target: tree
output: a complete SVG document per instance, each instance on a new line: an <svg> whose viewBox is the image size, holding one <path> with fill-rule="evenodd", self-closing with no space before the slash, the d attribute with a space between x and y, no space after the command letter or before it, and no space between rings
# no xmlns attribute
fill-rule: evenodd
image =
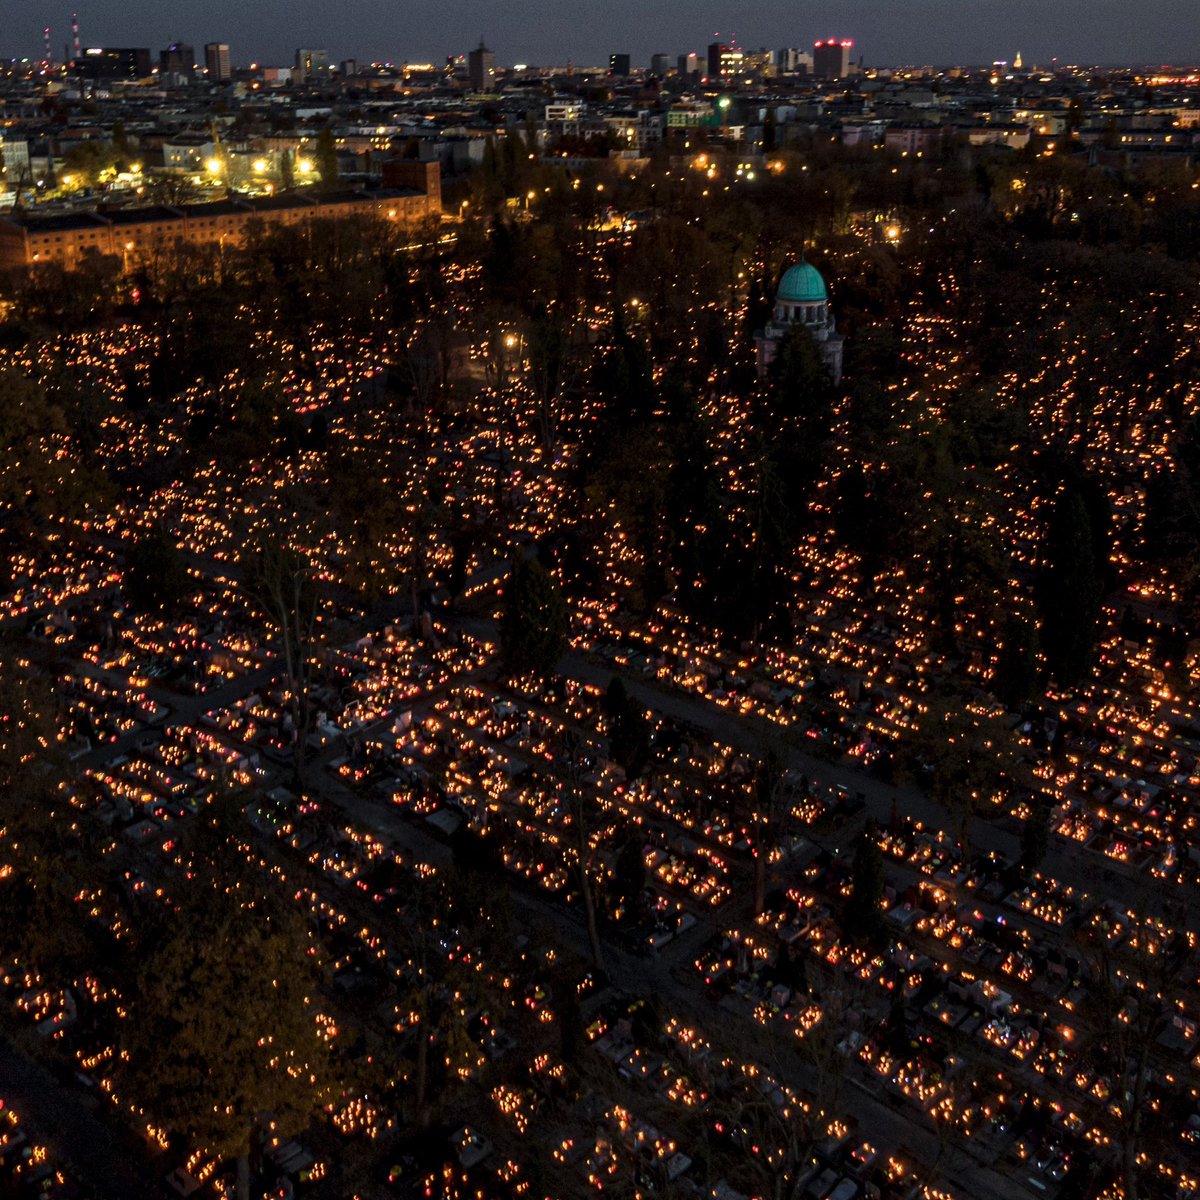
<svg viewBox="0 0 1200 1200"><path fill-rule="evenodd" d="M585 779L585 747L577 735L569 729L564 732L555 759L556 770L571 819L572 846L576 860L577 878L584 906L588 937L594 965L602 973L605 969L604 956L598 928L593 884L591 879L595 847L593 841L593 811L596 807L596 798L588 792Z"/></svg>
<svg viewBox="0 0 1200 1200"><path fill-rule="evenodd" d="M1097 561L1095 548L1097 540L1084 500L1077 490L1064 490L1055 501L1047 528L1044 559L1046 564L1040 583L1039 604L1043 623L1042 640L1052 675L1062 684L1071 684L1080 679L1090 667L1098 634L1103 596L1103 564Z"/></svg>
<svg viewBox="0 0 1200 1200"><path fill-rule="evenodd" d="M543 445L548 452L551 448L558 418L558 402L567 379L571 348L569 330L560 310L542 308L531 317L527 346L530 365L529 380L536 403L536 414Z"/></svg>
<svg viewBox="0 0 1200 1200"><path fill-rule="evenodd" d="M593 361L591 376L592 385L603 408L605 431L610 437L624 433L630 427L647 421L652 416L654 401L653 364L650 355L643 343L625 331L621 308L618 304L614 309L613 326L608 343L598 348Z"/></svg>
<svg viewBox="0 0 1200 1200"><path fill-rule="evenodd" d="M124 156L113 142L94 140L88 140L72 146L63 157L62 165L64 182L69 176L73 183L85 188L98 186L102 177L114 172Z"/></svg>
<svg viewBox="0 0 1200 1200"><path fill-rule="evenodd" d="M644 770L651 754L650 733L645 710L630 698L623 680L618 676L613 676L606 693L605 706L609 721L609 744L611 757L625 770L627 778L634 779Z"/></svg>
<svg viewBox="0 0 1200 1200"><path fill-rule="evenodd" d="M927 783L930 796L958 820L960 844L965 858L970 854L970 830L973 817L985 811L1013 785L1021 781L1017 748L1008 721L979 701L950 691L928 695L919 715L919 724L910 751L911 760Z"/></svg>
<svg viewBox="0 0 1200 1200"><path fill-rule="evenodd" d="M284 149L280 155L279 160L279 172L281 189L286 192L291 191L295 185L295 171L293 155L291 149Z"/></svg>
<svg viewBox="0 0 1200 1200"><path fill-rule="evenodd" d="M59 724L59 699L50 680L27 661L0 644L0 831L4 853L0 861L0 947L34 963L48 982L66 987L73 979L75 970L86 963L87 937L75 898L84 878L94 879L94 849L86 845L86 833L72 810L62 783L67 767Z"/></svg>
<svg viewBox="0 0 1200 1200"><path fill-rule="evenodd" d="M1023 613L1011 612L1005 619L1000 636L1000 644L994 682L994 693L1009 710L1016 710L1031 699L1038 689L1038 639L1036 627Z"/></svg>
<svg viewBox="0 0 1200 1200"><path fill-rule="evenodd" d="M161 525L156 525L151 531L139 537L131 546L127 553L124 577L124 589L132 604L142 612L170 611L177 608L188 592L190 582L185 562L179 548Z"/></svg>
<svg viewBox="0 0 1200 1200"><path fill-rule="evenodd" d="M324 606L317 570L307 557L291 543L280 521L276 519L253 538L244 556L242 565L248 589L269 624L274 627L280 639L288 694L287 703L294 736L294 775L298 782L303 780L308 736L312 714L311 697L319 614Z"/></svg>
<svg viewBox="0 0 1200 1200"><path fill-rule="evenodd" d="M1091 983L1083 1015L1096 1032L1088 1053L1099 1084L1108 1087L1106 1114L1112 1122L1122 1196L1127 1200L1140 1200L1153 1193L1150 1180L1170 1132L1191 1108L1185 1089L1169 1067L1164 1071L1156 1066L1160 1039L1190 989L1186 934L1171 931L1163 922L1129 912L1116 915L1103 905L1078 933L1079 949ZM1114 938L1110 927L1115 919L1130 927L1124 937ZM1181 1103L1175 1119L1167 1119L1167 1103L1173 1098ZM1143 890L1139 900L1150 901L1150 892Z"/></svg>
<svg viewBox="0 0 1200 1200"><path fill-rule="evenodd" d="M756 767L751 786L750 803L750 837L754 862L754 916L760 916L765 909L768 866L779 848L792 814L787 755L784 746L771 740L765 746Z"/></svg>
<svg viewBox="0 0 1200 1200"><path fill-rule="evenodd" d="M845 980L840 974L821 998L821 1020L802 1037L795 1053L804 1070L805 1094L801 1095L784 1080L785 1070L776 1042L761 1045L772 1070L737 1071L720 1090L724 1099L715 1102L719 1130L732 1140L737 1150L737 1169L756 1182L753 1194L777 1200L801 1200L817 1144L829 1136L830 1124L839 1117L842 1086L848 1076L846 1058L842 1043L851 1024L854 1007Z"/></svg>
<svg viewBox="0 0 1200 1200"><path fill-rule="evenodd" d="M478 1046L471 1047L467 1026L471 1010L489 1007L491 998L486 996L487 979L469 965L469 957L445 954L440 944L451 930L469 945L473 934L478 935L482 926L493 926L492 935L504 935L507 925L494 919L507 911L485 879L482 890L471 886L481 881L477 873L455 872L451 874L417 878L409 901L406 945L408 973L406 1005L412 1015L410 1029L415 1041L412 1069L412 1112L417 1124L424 1129L434 1120L444 1096L439 1096L438 1083L458 1078L458 1067L468 1071L478 1064ZM496 936L490 949L499 954ZM440 1060L434 1056L439 1047L445 1056Z"/></svg>
<svg viewBox="0 0 1200 1200"><path fill-rule="evenodd" d="M648 876L644 855L644 836L638 826L634 825L626 831L617 851L613 866L612 891L614 900L621 906L631 923L641 919L645 910L643 898Z"/></svg>
<svg viewBox="0 0 1200 1200"><path fill-rule="evenodd" d="M851 893L844 910L842 927L847 937L856 942L872 941L882 929L882 908L886 879L883 857L875 837L874 826L871 822L857 839L852 867Z"/></svg>
<svg viewBox="0 0 1200 1200"><path fill-rule="evenodd" d="M516 675L533 674L546 678L554 674L567 643L567 614L561 591L554 577L535 559L519 555L514 559L504 593L504 604L500 625L501 656L508 670Z"/></svg>
<svg viewBox="0 0 1200 1200"><path fill-rule="evenodd" d="M560 1053L564 1063L572 1065L578 1062L587 1046L586 1025L579 999L578 990L573 979L565 973L557 979L555 989L558 999L558 1011L560 1027Z"/></svg>
<svg viewBox="0 0 1200 1200"><path fill-rule="evenodd" d="M1049 848L1051 809L1046 800L1039 795L1034 801L1021 830L1021 848L1020 865L1022 870L1029 876L1037 869L1045 858Z"/></svg>
<svg viewBox="0 0 1200 1200"><path fill-rule="evenodd" d="M780 413L815 410L826 411L831 403L833 387L828 367L813 336L803 324L796 323L789 331L781 342L771 369L775 402Z"/></svg>
<svg viewBox="0 0 1200 1200"><path fill-rule="evenodd" d="M329 127L325 127L319 132L315 150L315 161L323 189L329 191L336 186L339 176L339 165L336 144L333 133Z"/></svg>
<svg viewBox="0 0 1200 1200"><path fill-rule="evenodd" d="M435 403L446 388L448 381L448 331L443 323L435 318L423 322L401 352L397 366L399 375L410 396L418 417L429 430L434 416Z"/></svg>
<svg viewBox="0 0 1200 1200"><path fill-rule="evenodd" d="M250 1196L250 1157L272 1121L271 1136L291 1137L304 1130L312 1116L335 1095L325 1042L320 1036L313 998L318 991L317 956L302 917L268 872L253 869L219 834L215 852L193 861L193 871L168 909L147 930L134 994L121 1029L125 1079L146 1119L183 1136L211 1153L238 1160L238 1197L245 1200Z"/></svg>
<svg viewBox="0 0 1200 1200"><path fill-rule="evenodd" d="M0 555L27 554L32 543L43 537L48 523L79 520L90 506L105 497L105 482L102 474L80 458L66 411L49 400L43 387L12 368L0 370ZM5 564L0 563L0 579Z"/></svg>
<svg viewBox="0 0 1200 1200"><path fill-rule="evenodd" d="M764 154L773 154L777 147L777 128L778 120L775 108L769 108L763 120L762 149Z"/></svg>
<svg viewBox="0 0 1200 1200"><path fill-rule="evenodd" d="M482 260L483 273L493 295L499 298L504 296L508 289L516 284L518 256L516 235L512 224L497 216L493 221L489 232L486 252Z"/></svg>

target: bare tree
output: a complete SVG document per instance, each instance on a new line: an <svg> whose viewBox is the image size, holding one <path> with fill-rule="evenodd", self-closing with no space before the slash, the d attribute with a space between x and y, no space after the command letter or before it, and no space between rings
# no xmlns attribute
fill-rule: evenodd
<svg viewBox="0 0 1200 1200"><path fill-rule="evenodd" d="M1082 1013L1092 1020L1091 1063L1110 1089L1106 1108L1112 1121L1119 1176L1126 1200L1139 1200L1147 1194L1144 1179L1147 1161L1157 1161L1158 1155L1148 1151L1168 1127L1164 1111L1172 1090L1179 1091L1179 1084L1171 1082L1171 1067L1160 1061L1159 1041L1168 1030L1176 996L1184 992L1189 974L1185 969L1190 951L1186 937L1149 918L1111 911L1107 907L1097 910L1079 934L1084 960L1092 977L1088 1004Z"/></svg>
<svg viewBox="0 0 1200 1200"><path fill-rule="evenodd" d="M412 405L422 426L427 432L431 431L434 411L447 386L449 370L448 364L449 334L444 321L434 319L423 322L401 351L397 363L399 374L407 387Z"/></svg>
<svg viewBox="0 0 1200 1200"><path fill-rule="evenodd" d="M750 790L750 820L752 849L754 860L754 916L760 915L765 908L769 864L777 852L791 825L793 805L788 767L790 757L788 744L781 737L767 737L761 747Z"/></svg>
<svg viewBox="0 0 1200 1200"><path fill-rule="evenodd" d="M561 311L545 309L535 314L531 321L528 336L529 366L528 381L535 401L537 422L544 447L548 452L551 448L558 421L559 402L564 391L570 384L573 361L571 336L566 319Z"/></svg>
<svg viewBox="0 0 1200 1200"><path fill-rule="evenodd" d="M293 767L297 783L303 783L306 747L312 719L312 690L316 657L318 620L325 603L316 567L309 556L291 542L281 519L277 515L253 537L243 559L243 569L247 588L266 619L279 636L287 691L287 705L295 736Z"/></svg>

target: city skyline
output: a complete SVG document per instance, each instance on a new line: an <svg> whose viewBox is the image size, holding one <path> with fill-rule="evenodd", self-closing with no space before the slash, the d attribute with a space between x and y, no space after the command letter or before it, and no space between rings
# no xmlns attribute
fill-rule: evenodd
<svg viewBox="0 0 1200 1200"><path fill-rule="evenodd" d="M230 42L234 64L290 62L295 45L327 45L333 60L436 61L468 51L483 36L501 63L600 65L615 51L631 53L636 64L644 65L652 53L698 50L716 37L751 48L806 45L823 36L853 37L868 65L917 64L980 64L1022 53L1025 63L1186 64L1200 60L1200 36L1183 0L1152 0L1135 10L1111 0L1061 0L1049 11L1033 3L974 0L964 8L960 0L901 0L893 5L874 0L808 3L799 8L770 0L737 13L729 5L708 0L691 6L686 15L622 0L582 14L544 0L513 0L501 6L470 3L450 9L422 0L405 8L403 28L387 0L354 0L334 11L314 0L286 4L272 0L249 7L226 0L212 0L199 17L185 5L136 0L95 0L78 6L81 38L85 45L135 45L156 48L178 39L199 47L210 41ZM71 4L0 0L0 28L7 32L0 55L35 57L41 54L42 28L49 25L56 60L71 37Z"/></svg>

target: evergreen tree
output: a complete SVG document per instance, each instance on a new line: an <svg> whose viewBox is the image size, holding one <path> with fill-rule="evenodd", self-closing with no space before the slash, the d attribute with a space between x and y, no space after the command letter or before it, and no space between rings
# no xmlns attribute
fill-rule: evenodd
<svg viewBox="0 0 1200 1200"><path fill-rule="evenodd" d="M514 560L509 579L504 590L504 604L500 627L501 654L506 667L514 674L532 673L545 678L554 674L559 660L566 647L568 627L566 609L559 586L553 576L536 560L520 555Z"/></svg>
<svg viewBox="0 0 1200 1200"><path fill-rule="evenodd" d="M1023 871L1027 874L1034 872L1044 860L1049 847L1051 809L1044 800L1038 799L1034 803L1030 814L1024 823L1021 833L1021 851L1020 864Z"/></svg>
<svg viewBox="0 0 1200 1200"><path fill-rule="evenodd" d="M978 700L953 692L929 695L910 749L912 764L927 781L930 796L958 819L960 843L965 857L970 855L972 819L985 811L1011 787L1026 782L1008 719L985 709Z"/></svg>
<svg viewBox="0 0 1200 1200"><path fill-rule="evenodd" d="M762 148L764 154L773 154L777 147L777 118L775 108L770 108L766 113L763 124Z"/></svg>
<svg viewBox="0 0 1200 1200"><path fill-rule="evenodd" d="M828 368L814 339L804 325L797 323L790 329L781 342L771 369L775 407L781 413L828 408L832 397L832 382Z"/></svg>
<svg viewBox="0 0 1200 1200"><path fill-rule="evenodd" d="M1065 490L1056 500L1048 525L1045 550L1045 566L1039 588L1039 603L1042 619L1042 641L1052 675L1062 684L1071 684L1079 680L1090 667L1098 635L1103 595L1103 565L1096 561L1096 536L1084 502L1077 490Z"/></svg>
<svg viewBox="0 0 1200 1200"><path fill-rule="evenodd" d="M872 823L858 838L853 859L851 893L843 912L843 930L850 939L859 942L868 941L876 937L882 928L883 911L881 907L886 881L883 857L875 837Z"/></svg>
<svg viewBox="0 0 1200 1200"><path fill-rule="evenodd" d="M128 550L124 578L124 589L131 603L142 612L160 612L177 608L189 589L190 582L186 566L179 548L160 525L139 537Z"/></svg>
<svg viewBox="0 0 1200 1200"><path fill-rule="evenodd" d="M315 156L317 170L320 176L322 188L331 191L337 184L339 176L339 165L335 139L332 130L328 127L324 127L319 134L316 145Z"/></svg>
<svg viewBox="0 0 1200 1200"><path fill-rule="evenodd" d="M215 1154L238 1160L238 1196L249 1197L249 1158L268 1133L262 1122L269 1116L276 1124L270 1136L295 1137L334 1095L325 1044L319 1034L313 997L318 993L317 962L304 920L270 873L254 870L234 846L228 803L215 810L198 833L192 867L172 905L145 929L136 990L121 1028L123 1078L134 1100L151 1120Z"/></svg>
<svg viewBox="0 0 1200 1200"><path fill-rule="evenodd" d="M484 276L494 294L504 295L515 282L518 262L518 249L515 231L510 223L497 216L493 221L489 232L487 246L483 259Z"/></svg>
<svg viewBox="0 0 1200 1200"><path fill-rule="evenodd" d="M295 185L295 175L293 154L290 149L285 149L281 154L279 160L279 168L280 184L283 191L291 191Z"/></svg>
<svg viewBox="0 0 1200 1200"><path fill-rule="evenodd" d="M0 846L0 950L34 964L49 985L71 985L76 971L88 968L90 943L96 930L85 928L83 910L74 897L94 876L96 848L88 845L87 834L61 785L67 766L59 728L59 702L49 678L0 645L0 828L5 836Z"/></svg>
<svg viewBox="0 0 1200 1200"><path fill-rule="evenodd" d="M625 771L628 778L634 779L643 771L650 756L650 733L645 711L630 698L623 681L617 676L613 676L606 694L606 707L610 722L609 743L611 756Z"/></svg>
<svg viewBox="0 0 1200 1200"><path fill-rule="evenodd" d="M628 917L638 919L641 915L641 901L647 879L647 872L643 855L642 835L637 826L633 826L627 832L618 850L614 865L613 886L615 897L623 906Z"/></svg>
<svg viewBox="0 0 1200 1200"><path fill-rule="evenodd" d="M1037 690L1038 678L1037 652L1038 648L1037 630L1023 614L1013 612L1007 616L1000 637L1000 646L995 678L995 694L1008 709L1015 710L1030 700Z"/></svg>

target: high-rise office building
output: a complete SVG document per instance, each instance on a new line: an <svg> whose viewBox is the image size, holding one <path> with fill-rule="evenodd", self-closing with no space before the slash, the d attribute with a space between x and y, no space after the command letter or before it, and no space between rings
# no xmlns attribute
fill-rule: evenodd
<svg viewBox="0 0 1200 1200"><path fill-rule="evenodd" d="M495 55L485 45L481 38L480 45L468 54L468 77L471 89L476 92L484 93L493 91L495 83Z"/></svg>
<svg viewBox="0 0 1200 1200"><path fill-rule="evenodd" d="M609 75L614 76L626 77L630 75L631 71L631 58L630 54L612 53L609 59Z"/></svg>
<svg viewBox="0 0 1200 1200"><path fill-rule="evenodd" d="M189 80L193 77L195 68L195 57L194 48L188 44L175 42L159 53L159 65L160 75L170 75L184 78Z"/></svg>
<svg viewBox="0 0 1200 1200"><path fill-rule="evenodd" d="M711 43L707 51L707 76L711 79L717 79L737 73L741 70L744 58L743 51L721 43Z"/></svg>
<svg viewBox="0 0 1200 1200"><path fill-rule="evenodd" d="M811 74L813 67L813 56L795 48L783 48L778 51L776 57L776 64L780 73L788 73Z"/></svg>
<svg viewBox="0 0 1200 1200"><path fill-rule="evenodd" d="M83 50L72 64L72 70L78 75L91 79L142 78L151 75L151 51L146 48L109 48L91 47Z"/></svg>
<svg viewBox="0 0 1200 1200"><path fill-rule="evenodd" d="M677 62L677 68L680 75L684 77L701 74L702 58L694 51L684 55L680 55Z"/></svg>
<svg viewBox="0 0 1200 1200"><path fill-rule="evenodd" d="M302 80L322 80L327 78L329 74L329 53L327 49L299 48L295 51L295 67L294 78Z"/></svg>
<svg viewBox="0 0 1200 1200"><path fill-rule="evenodd" d="M846 78L850 73L850 54L854 41L847 39L828 39L815 42L813 57L813 73L817 78L834 80Z"/></svg>
<svg viewBox="0 0 1200 1200"><path fill-rule="evenodd" d="M230 50L229 44L221 43L210 43L205 45L205 61L209 82L220 83L228 82L232 77Z"/></svg>
<svg viewBox="0 0 1200 1200"><path fill-rule="evenodd" d="M651 73L660 78L666 78L670 70L670 55L663 53L656 53L651 56L650 65L650 69Z"/></svg>

